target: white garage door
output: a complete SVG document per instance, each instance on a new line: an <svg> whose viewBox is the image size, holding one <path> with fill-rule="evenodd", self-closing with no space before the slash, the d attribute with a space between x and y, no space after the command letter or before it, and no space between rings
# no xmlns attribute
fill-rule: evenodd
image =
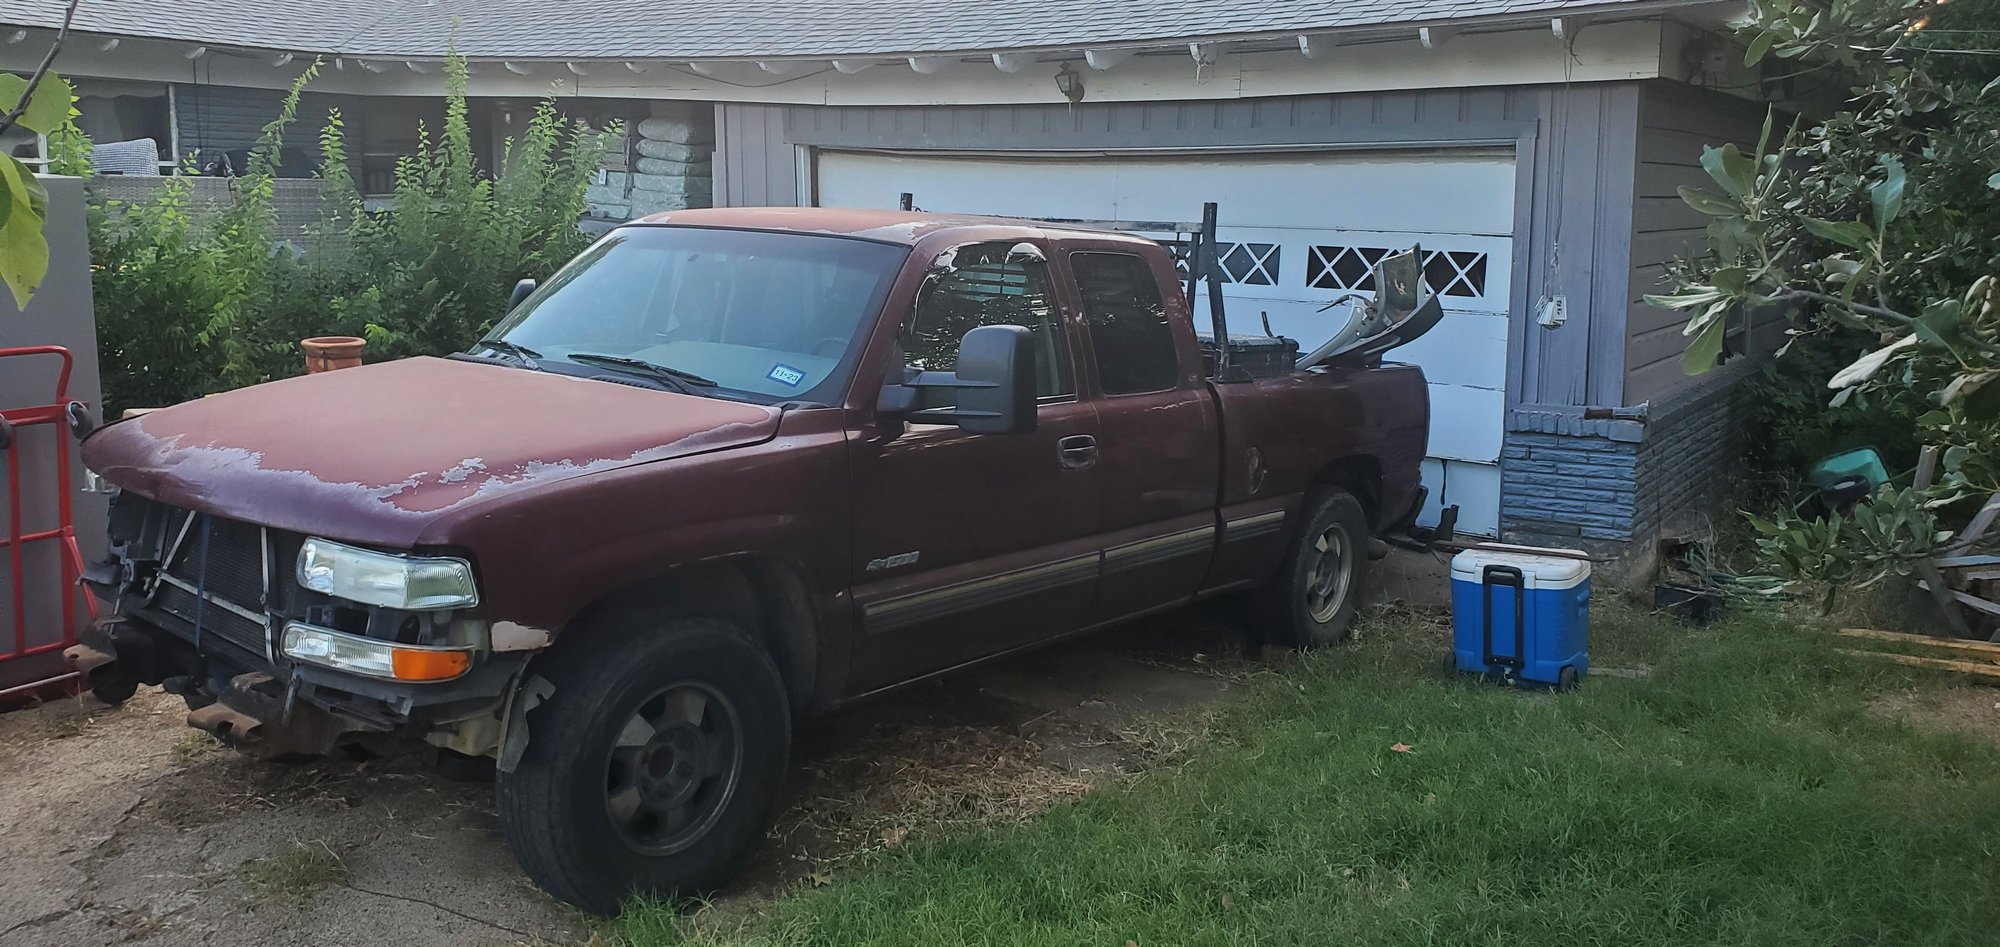
<svg viewBox="0 0 2000 947"><path fill-rule="evenodd" d="M1432 498L1422 520L1432 523L1441 504L1459 504L1462 531L1497 534L1513 219L1514 169L1511 155L1457 151L1211 156L1107 157L919 156L855 152L821 152L816 163L820 206L894 208L905 191L925 210L1048 218L1197 221L1203 201L1218 201L1227 305L1232 333L1260 333L1260 314L1267 314L1272 330L1311 349L1332 334L1336 312L1317 311L1337 295L1364 289L1369 265L1385 253L1420 243L1426 254L1426 279L1444 301L1447 318L1427 336L1390 356L1422 365L1431 384L1432 428L1425 474ZM1206 320L1205 299L1196 310Z"/></svg>

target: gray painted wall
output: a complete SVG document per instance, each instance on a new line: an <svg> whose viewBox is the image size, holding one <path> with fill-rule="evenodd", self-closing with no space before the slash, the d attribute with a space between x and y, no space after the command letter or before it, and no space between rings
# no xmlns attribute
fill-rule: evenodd
<svg viewBox="0 0 2000 947"><path fill-rule="evenodd" d="M1626 320L1624 275L1629 267L1632 180L1639 96L1635 82L1546 88L1547 116L1535 144L1532 192L1523 194L1517 205L1516 252L1528 267L1527 287L1514 309L1515 346L1509 350L1514 372L1510 405L1621 405ZM1567 321L1556 329L1538 324L1534 311L1543 298L1562 296Z"/></svg>
<svg viewBox="0 0 2000 947"><path fill-rule="evenodd" d="M813 202L798 189L798 146L916 150L1035 151L1257 147L1329 147L1513 146L1518 154L1509 405L1622 405L1634 166L1641 84L1610 83L1341 94L1202 102L1084 103L1080 105L833 107L726 104L717 106L717 203L722 206L795 205ZM1544 294L1564 295L1569 319L1557 329L1533 326L1532 311Z"/></svg>
<svg viewBox="0 0 2000 947"><path fill-rule="evenodd" d="M1700 253L1707 218L1686 205L1678 196L1679 186L1716 188L1699 164L1703 146L1735 143L1746 150L1754 144L1766 115L1766 107L1720 93L1667 82L1640 84L1638 161L1632 223L1634 230L1627 306L1629 333L1625 356L1624 404L1636 404L1656 399L1698 380L1683 373L1680 360L1687 341L1680 333L1686 322L1684 314L1648 306L1642 296L1666 289L1662 282L1668 261ZM1740 343L1751 350L1770 350L1781 342L1781 315L1763 318Z"/></svg>
<svg viewBox="0 0 2000 947"><path fill-rule="evenodd" d="M731 103L717 105L715 117L714 204L720 207L766 206L801 206L810 202L801 201L798 193L795 148L785 140L785 107Z"/></svg>
<svg viewBox="0 0 2000 947"><path fill-rule="evenodd" d="M15 308L11 294L0 290L0 348L34 345L63 345L72 351L75 361L68 396L98 409L101 403L82 180L75 178L39 177L49 191L49 220L45 231L51 250L50 274L24 312ZM21 430L13 449L20 468L24 507L23 528L30 531L55 527L56 485L54 475L55 429L41 425ZM61 585L55 545L38 542L28 547L26 580L30 645L54 641L60 634L60 600L50 593ZM48 355L0 359L0 409L51 403L60 362ZM105 525L104 498L75 492L81 483L81 461L72 451L74 482L69 485L77 534L86 559L102 554ZM10 650L14 632L6 552L0 550L0 643L0 650ZM0 665L0 688L22 681L25 672L17 665ZM0 530L6 529L6 465L0 459Z"/></svg>

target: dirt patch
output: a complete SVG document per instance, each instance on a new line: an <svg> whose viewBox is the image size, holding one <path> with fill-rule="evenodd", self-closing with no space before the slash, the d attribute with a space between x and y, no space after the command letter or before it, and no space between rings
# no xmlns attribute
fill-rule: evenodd
<svg viewBox="0 0 2000 947"><path fill-rule="evenodd" d="M967 825L1017 823L1139 770L1175 760L1209 725L1220 698L1268 669L1244 647L1244 638L1227 609L1203 607L924 684L802 726L784 807L757 860L730 896L753 902L796 883L822 883L860 855Z"/></svg>
<svg viewBox="0 0 2000 947"><path fill-rule="evenodd" d="M419 769L416 759L373 766L331 761L288 767L255 762L204 743L184 727L185 709L178 699L149 689L115 710L86 698L9 714L0 741L0 802L0 863L8 866L0 899L0 945L261 943L270 945L412 942L473 945L563 942L586 937L587 927L575 914L540 894L514 869L493 823L490 787L453 784Z"/></svg>
<svg viewBox="0 0 2000 947"><path fill-rule="evenodd" d="M187 729L180 700L148 688L120 709L81 697L0 715L0 942L5 947L124 943L185 947L230 944L412 943L463 945L586 943L594 935L586 919L541 893L520 873L499 834L491 784L445 780L416 757L357 764L343 759L289 766L250 761ZM749 906L794 884L822 882L859 854L967 824L1018 822L1139 769L1175 759L1206 725L1219 698L1263 671L1220 609L1182 613L921 686L802 726L784 808L746 877L723 900Z"/></svg>
<svg viewBox="0 0 2000 947"><path fill-rule="evenodd" d="M1870 702L1869 710L1922 729L1955 733L2000 745L2000 686L1966 685L1952 688L1902 691L1881 695Z"/></svg>

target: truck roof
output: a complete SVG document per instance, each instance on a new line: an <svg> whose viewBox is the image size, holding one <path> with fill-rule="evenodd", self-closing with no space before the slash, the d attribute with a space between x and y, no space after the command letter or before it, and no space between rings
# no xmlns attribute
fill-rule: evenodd
<svg viewBox="0 0 2000 947"><path fill-rule="evenodd" d="M672 225L840 235L908 245L955 231L967 231L966 239L979 241L1037 237L1086 236L1093 239L1117 239L1152 245L1155 241L1142 237L1084 226L1023 219L954 214L881 210L798 207L745 207L673 211L647 216L632 223L642 225Z"/></svg>

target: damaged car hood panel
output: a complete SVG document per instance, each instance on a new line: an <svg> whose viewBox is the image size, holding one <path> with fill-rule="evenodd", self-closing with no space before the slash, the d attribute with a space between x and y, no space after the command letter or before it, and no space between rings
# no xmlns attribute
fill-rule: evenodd
<svg viewBox="0 0 2000 947"><path fill-rule="evenodd" d="M113 484L163 502L268 526L352 541L402 547L449 540L430 528L487 501L595 472L762 442L775 435L779 409L502 366L432 358L414 358L274 382L193 401L109 426L87 438L82 451L87 465Z"/></svg>

